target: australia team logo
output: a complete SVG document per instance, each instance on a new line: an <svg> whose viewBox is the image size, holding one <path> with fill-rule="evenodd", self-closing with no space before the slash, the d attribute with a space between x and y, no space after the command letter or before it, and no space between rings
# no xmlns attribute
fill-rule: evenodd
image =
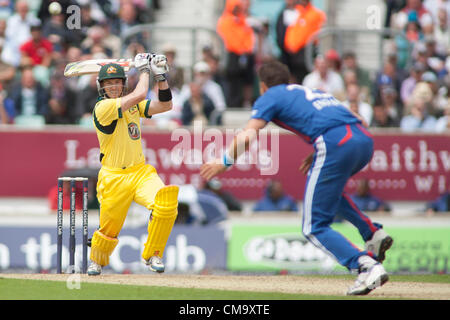
<svg viewBox="0 0 450 320"><path fill-rule="evenodd" d="M132 140L136 140L140 139L140 132L139 128L137 124L133 122L132 122L128 124L128 131L129 135Z"/></svg>
<svg viewBox="0 0 450 320"><path fill-rule="evenodd" d="M138 110L139 109L135 106L133 106L133 107L129 109L130 114L135 114Z"/></svg>
<svg viewBox="0 0 450 320"><path fill-rule="evenodd" d="M110 66L106 71L106 73L110 74L113 73L117 73L117 71L115 67L114 66Z"/></svg>

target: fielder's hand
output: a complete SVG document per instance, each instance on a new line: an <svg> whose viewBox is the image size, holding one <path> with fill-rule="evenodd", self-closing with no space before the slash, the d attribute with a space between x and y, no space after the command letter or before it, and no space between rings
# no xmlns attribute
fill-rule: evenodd
<svg viewBox="0 0 450 320"><path fill-rule="evenodd" d="M308 172L311 166L314 156L314 152L313 152L307 156L303 161L299 169L302 173L306 175Z"/></svg>
<svg viewBox="0 0 450 320"><path fill-rule="evenodd" d="M223 164L222 160L218 159L214 161L212 161L202 165L200 169L200 174L204 179L208 181L210 180L219 174L225 172L228 168Z"/></svg>
<svg viewBox="0 0 450 320"><path fill-rule="evenodd" d="M167 59L165 55L161 55L153 54L151 58L150 67L154 77L155 81L165 81L166 79L164 75L166 73L169 71L169 67L167 61Z"/></svg>
<svg viewBox="0 0 450 320"><path fill-rule="evenodd" d="M134 59L134 66L141 72L150 72L150 60L152 56L150 53L140 53L136 55Z"/></svg>

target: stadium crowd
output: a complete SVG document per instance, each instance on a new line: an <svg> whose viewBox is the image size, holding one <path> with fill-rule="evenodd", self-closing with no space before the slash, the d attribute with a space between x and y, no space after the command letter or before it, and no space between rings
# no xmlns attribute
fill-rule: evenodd
<svg viewBox="0 0 450 320"><path fill-rule="evenodd" d="M358 113L373 127L395 127L407 132L443 132L450 129L450 105L448 95L450 84L450 0L386 0L387 10L386 25L396 32L385 38L391 45L381 68L376 72L370 72L361 67L357 51L338 52L334 49L315 55L314 69L309 71L306 65L305 48L312 34L327 24L327 16L308 0L287 0L273 26L269 20L251 17L251 0L227 0L222 14L217 23L217 33L223 41L227 56L221 56L208 46L203 47L201 60L192 66L192 73L177 64L177 48L168 42L161 50L168 58L170 69L168 79L173 92L174 108L170 112L146 121L144 125L170 128L191 124L196 120L211 125L220 125L226 108L249 108L258 95L256 71L263 61L278 59L287 64L292 72L293 82L332 93L347 106ZM60 14L51 15L48 10L49 1L3 0L0 5L0 124L75 124L91 126L91 113L98 96L95 76L65 78L62 73L67 63L87 59L114 57L132 58L136 53L147 51L140 35L131 37L123 44L120 36L132 26L152 22L159 9L159 2L152 0L60 0L63 9ZM69 31L66 25L66 8L76 4L81 10L81 27ZM137 81L137 74L133 70L128 73L129 79L128 87L133 88ZM155 91L150 90L147 97L156 99ZM275 29L275 39L271 39L270 27Z"/></svg>

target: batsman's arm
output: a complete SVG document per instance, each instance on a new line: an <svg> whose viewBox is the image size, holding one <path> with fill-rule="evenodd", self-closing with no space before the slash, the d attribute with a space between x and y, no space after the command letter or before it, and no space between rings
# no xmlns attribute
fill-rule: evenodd
<svg viewBox="0 0 450 320"><path fill-rule="evenodd" d="M149 88L150 80L149 81L150 73L150 61L152 58L152 54L148 53L138 53L134 59L134 66L138 69L140 73L138 82L134 91L127 95L121 98L121 104L122 112L126 111L146 98L147 93Z"/></svg>
<svg viewBox="0 0 450 320"><path fill-rule="evenodd" d="M158 54L153 54L150 63L150 68L153 76L154 81L156 81L158 88L158 100L152 100L149 107L149 113L150 115L168 111L172 109L172 95L165 75L169 70L166 56Z"/></svg>
<svg viewBox="0 0 450 320"><path fill-rule="evenodd" d="M158 100L152 100L150 103L149 110L149 114L151 115L160 113L165 112L171 110L173 105L172 102L172 97L170 88L167 81L165 80L163 81L158 81L157 85L158 87Z"/></svg>
<svg viewBox="0 0 450 320"><path fill-rule="evenodd" d="M135 89L129 94L121 98L121 108L123 113L146 98L149 86L149 73L141 72L139 76L139 80L137 84Z"/></svg>

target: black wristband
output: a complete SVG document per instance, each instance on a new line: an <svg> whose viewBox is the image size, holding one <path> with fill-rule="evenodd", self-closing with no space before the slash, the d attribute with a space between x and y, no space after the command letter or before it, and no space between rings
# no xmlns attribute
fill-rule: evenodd
<svg viewBox="0 0 450 320"><path fill-rule="evenodd" d="M170 88L166 89L159 89L158 92L158 97L159 101L164 102L166 102L172 100L172 96Z"/></svg>

